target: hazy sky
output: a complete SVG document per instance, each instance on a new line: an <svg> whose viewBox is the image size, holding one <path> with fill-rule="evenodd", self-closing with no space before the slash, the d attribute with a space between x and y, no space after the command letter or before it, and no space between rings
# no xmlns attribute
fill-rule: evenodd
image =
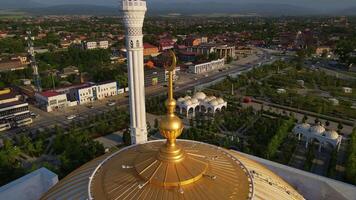
<svg viewBox="0 0 356 200"><path fill-rule="evenodd" d="M163 2L167 3L172 2L220 2L243 3L269 3L273 4L275 3L296 5L300 6L316 8L316 7L323 8L343 8L351 6L356 6L356 0L146 0L149 2ZM117 5L118 0L31 0L44 4L51 4L49 5L58 4L86 4L109 5Z"/></svg>
<svg viewBox="0 0 356 200"><path fill-rule="evenodd" d="M176 3L183 4L186 2L198 4L201 3L213 2L218 3L225 3L229 6L228 4L234 4L238 6L238 4L249 4L260 3L265 5L268 4L287 4L289 5L307 8L315 10L323 11L344 10L342 9L356 8L356 0L145 0L152 6L157 6L160 2L167 7L168 3ZM39 5L48 6L68 4L88 4L95 5L114 6L118 6L118 2L121 0L0 0L0 11L2 6L6 8L7 7L13 8L20 7L29 7L34 4ZM209 5L208 3L204 5Z"/></svg>

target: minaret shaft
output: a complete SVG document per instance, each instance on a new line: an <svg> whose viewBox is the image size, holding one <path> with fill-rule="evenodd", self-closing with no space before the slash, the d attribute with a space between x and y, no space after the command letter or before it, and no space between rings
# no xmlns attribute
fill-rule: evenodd
<svg viewBox="0 0 356 200"><path fill-rule="evenodd" d="M142 30L144 18L146 10L146 1L137 0L133 1L129 0L123 0L122 8L123 14L123 18L126 31L126 40L127 58L129 82L129 102L130 118L131 140L132 144L136 144L143 143L147 142L147 129L146 118L145 99L144 76L143 46L143 37Z"/></svg>

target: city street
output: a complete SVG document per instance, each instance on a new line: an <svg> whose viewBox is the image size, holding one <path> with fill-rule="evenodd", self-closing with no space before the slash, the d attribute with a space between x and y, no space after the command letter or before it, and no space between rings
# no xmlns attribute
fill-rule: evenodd
<svg viewBox="0 0 356 200"><path fill-rule="evenodd" d="M84 120L91 116L93 116L113 110L115 106L110 107L106 104L110 101L116 101L116 106L128 106L128 99L127 94L123 94L105 99L105 100L96 101L91 104L92 108L87 105L80 105L49 113L46 112L30 104L30 110L38 115L38 116L30 126L26 128L17 128L4 132L5 137L13 138L17 134L24 132L35 132L53 128L57 125L57 126L65 128L69 127L72 122L79 122ZM193 88L197 86L202 85L227 76L231 74L247 71L260 63L271 62L271 55L274 51L262 49L258 49L258 53L249 56L245 58L242 58L226 66L225 70L221 71L216 70L208 73L198 75L183 73L180 76L184 77L180 79L175 83L175 92L185 91ZM155 86L146 87L146 97L158 95L165 93L166 88L161 85ZM67 119L67 116L75 115L75 119Z"/></svg>

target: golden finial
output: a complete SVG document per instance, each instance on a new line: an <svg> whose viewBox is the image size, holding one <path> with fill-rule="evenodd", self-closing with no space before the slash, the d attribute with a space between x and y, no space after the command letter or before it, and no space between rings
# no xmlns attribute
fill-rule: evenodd
<svg viewBox="0 0 356 200"><path fill-rule="evenodd" d="M180 136L182 132L183 128L183 124L179 117L174 114L176 106L176 102L173 96L173 73L176 67L177 60L175 55L173 51L169 51L172 60L171 64L165 63L165 69L169 72L168 87L168 98L166 101L167 115L160 121L160 131L161 135L167 139L167 144L161 150L159 156L162 160L179 161L184 158L182 150L176 146L176 138Z"/></svg>
<svg viewBox="0 0 356 200"><path fill-rule="evenodd" d="M134 166L137 172L145 182L140 185L143 187L149 183L153 184L157 186L162 186L168 188L175 188L179 193L183 194L183 186L193 183L203 178L208 169L208 161L194 158L190 154L185 152L180 142L176 142L177 137L179 137L183 130L183 124L179 117L174 114L176 106L176 102L173 97L173 73L176 66L177 59L173 51L169 51L169 64L165 63L165 69L169 72L168 87L168 97L166 101L167 113L162 119L160 123L160 134L167 139L166 143L159 149L158 154L156 151L146 152L136 158Z"/></svg>

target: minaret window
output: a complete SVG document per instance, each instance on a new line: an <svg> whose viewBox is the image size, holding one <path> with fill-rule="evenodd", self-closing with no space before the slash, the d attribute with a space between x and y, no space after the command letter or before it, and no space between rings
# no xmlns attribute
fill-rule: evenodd
<svg viewBox="0 0 356 200"><path fill-rule="evenodd" d="M136 47L139 48L140 47L140 43L138 39L136 42Z"/></svg>
<svg viewBox="0 0 356 200"><path fill-rule="evenodd" d="M133 48L133 41L131 39L130 43L130 47Z"/></svg>

